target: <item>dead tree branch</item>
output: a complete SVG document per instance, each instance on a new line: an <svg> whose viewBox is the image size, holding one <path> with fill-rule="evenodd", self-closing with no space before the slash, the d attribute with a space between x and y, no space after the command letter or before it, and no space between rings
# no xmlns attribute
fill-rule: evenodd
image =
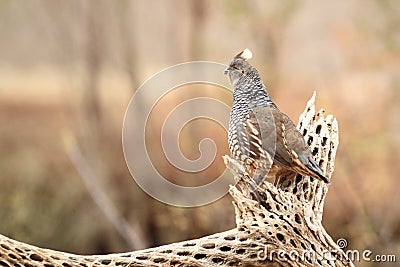
<svg viewBox="0 0 400 267"><path fill-rule="evenodd" d="M138 251L118 254L85 256L75 255L39 248L16 241L0 235L0 266L100 266L104 265L111 266L354 266L347 256L326 232L322 225L323 205L329 187L320 181L298 175L291 177L281 177L276 186L266 182L259 187L253 186L252 181L243 167L226 155L225 162L237 180L237 184L231 187L229 191L233 199L233 204L235 208L237 227L231 230L196 239ZM315 92L300 118L298 126L311 146L314 156L330 179L334 168L334 161L338 144L338 126L335 118L331 115L325 116L322 110L316 112L314 104L315 98Z"/></svg>

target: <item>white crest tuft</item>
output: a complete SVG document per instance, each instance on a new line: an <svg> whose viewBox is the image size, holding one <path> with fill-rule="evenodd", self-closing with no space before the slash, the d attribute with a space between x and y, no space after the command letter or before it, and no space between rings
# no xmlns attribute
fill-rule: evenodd
<svg viewBox="0 0 400 267"><path fill-rule="evenodd" d="M252 58L252 52L247 48L245 49L240 53L240 57L247 60Z"/></svg>

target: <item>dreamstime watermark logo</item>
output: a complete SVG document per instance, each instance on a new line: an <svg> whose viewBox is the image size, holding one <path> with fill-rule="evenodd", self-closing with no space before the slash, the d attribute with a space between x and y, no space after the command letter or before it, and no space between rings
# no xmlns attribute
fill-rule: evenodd
<svg viewBox="0 0 400 267"><path fill-rule="evenodd" d="M227 132L230 109L228 105L216 97L205 96L193 97L180 102L168 110L168 114L163 114L166 110L161 108L157 109L157 104L170 96L174 97L174 93L191 85L200 87L204 85L215 88L212 90L228 91L230 95L231 91L228 79L223 73L226 65L213 62L190 62L170 67L154 75L141 85L132 98L126 111L123 127L123 149L126 162L131 174L139 186L148 194L159 201L172 205L190 207L203 205L214 201L226 194L230 184L234 184L233 177L225 175L226 170L217 178L211 182L197 186L185 186L174 183L165 178L163 174L157 169L147 148L151 140L146 140L152 133L148 126L150 117L157 119L163 117L161 132L161 147L163 155L170 165L178 171L190 174L197 173L205 170L215 161L217 148L214 141L209 138L203 138L199 143L200 156L193 160L186 158L180 147L179 137L186 125L200 119L206 119L218 124Z"/></svg>
<svg viewBox="0 0 400 267"><path fill-rule="evenodd" d="M340 247L338 248L343 249L347 247L348 245L347 240L343 238L339 238L336 242L336 244Z"/></svg>
<svg viewBox="0 0 400 267"><path fill-rule="evenodd" d="M374 254L373 251L367 249L362 251L358 250L353 250L347 249L348 243L346 239L340 237L336 242L338 249L324 250L316 252L315 250L294 250L288 251L281 249L276 249L270 246L266 245L263 250L258 251L258 259L262 261L272 261L276 259L283 262L291 261L292 262L297 262L301 261L311 263L324 262L346 261L359 262L363 261L368 262L397 262L396 254Z"/></svg>

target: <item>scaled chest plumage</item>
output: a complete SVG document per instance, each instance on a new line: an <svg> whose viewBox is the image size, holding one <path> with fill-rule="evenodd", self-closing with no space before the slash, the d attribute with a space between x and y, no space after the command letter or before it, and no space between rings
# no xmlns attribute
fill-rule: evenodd
<svg viewBox="0 0 400 267"><path fill-rule="evenodd" d="M266 145L263 146L262 139L275 134L274 129L264 129L260 131L254 111L258 111L265 110L264 114L260 114L261 120L265 123L268 118L272 119L272 114L269 109L271 102L265 90L263 91L264 86L262 82L259 78L252 75L246 75L240 79L236 85L234 92L234 98L230 116L228 135L228 141L230 150L233 157L237 159L241 163L247 167L250 172L258 166L261 158L266 157ZM264 123L264 126L273 125L273 119L269 124ZM274 140L270 140L273 145ZM252 121L254 123L248 123ZM272 139L276 137L274 135ZM273 153L273 147L271 151Z"/></svg>

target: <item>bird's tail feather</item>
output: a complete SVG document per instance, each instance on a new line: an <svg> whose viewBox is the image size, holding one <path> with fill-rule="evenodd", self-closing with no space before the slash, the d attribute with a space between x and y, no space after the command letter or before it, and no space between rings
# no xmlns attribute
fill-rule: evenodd
<svg viewBox="0 0 400 267"><path fill-rule="evenodd" d="M314 160L310 160L307 166L319 179L328 184L330 183L329 179L324 175L321 169Z"/></svg>

